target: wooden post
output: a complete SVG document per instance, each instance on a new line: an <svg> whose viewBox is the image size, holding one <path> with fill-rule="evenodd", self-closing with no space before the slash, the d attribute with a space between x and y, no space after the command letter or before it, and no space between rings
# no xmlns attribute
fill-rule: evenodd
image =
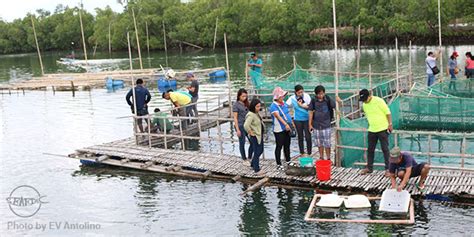
<svg viewBox="0 0 474 237"><path fill-rule="evenodd" d="M368 68L369 72L368 70L369 78L369 90L372 94L372 77L371 68L371 64L369 64L369 70Z"/></svg>
<svg viewBox="0 0 474 237"><path fill-rule="evenodd" d="M88 64L87 59L88 61L87 54L86 43L84 33L82 18L82 2L81 0L81 5L79 11L80 26L81 30L82 40L83 44L84 56L86 63L87 64Z"/></svg>
<svg viewBox="0 0 474 237"><path fill-rule="evenodd" d="M136 142L137 146L138 144L138 140L136 135L137 131L137 123L136 119L137 113L136 101L135 88L135 84L133 72L132 57L131 49L129 32L127 32L128 51L129 55L130 74L132 83L132 89L133 103L134 113L133 111L134 130L134 135Z"/></svg>
<svg viewBox="0 0 474 237"><path fill-rule="evenodd" d="M108 44L109 54L109 58L111 58L111 22L109 22L108 33Z"/></svg>
<svg viewBox="0 0 474 237"><path fill-rule="evenodd" d="M148 58L150 58L150 50L149 39L149 35L148 26L147 22L145 22L146 28L146 32L147 48Z"/></svg>
<svg viewBox="0 0 474 237"><path fill-rule="evenodd" d="M432 142L432 136L430 133L428 136L428 164L432 165L431 164L431 158Z"/></svg>
<svg viewBox="0 0 474 237"><path fill-rule="evenodd" d="M361 89L360 88L360 47L361 37L360 32L361 34L361 27L359 23L358 28L358 37L357 54L356 58L357 60L356 64L357 63L356 67L357 71L357 90Z"/></svg>
<svg viewBox="0 0 474 237"><path fill-rule="evenodd" d="M464 133L463 136L461 148L461 155L462 153L461 160L461 167L464 168L465 161L466 145L467 140L466 137L466 133Z"/></svg>
<svg viewBox="0 0 474 237"><path fill-rule="evenodd" d="M213 46L213 50L215 50L216 43L217 37L218 21L218 17L216 17L216 22L214 36Z"/></svg>
<svg viewBox="0 0 474 237"><path fill-rule="evenodd" d="M165 53L165 57L166 67L168 67L168 60L167 47L166 34L166 30L164 21L162 21L163 31L164 45Z"/></svg>
<svg viewBox="0 0 474 237"><path fill-rule="evenodd" d="M227 74L228 94L229 112L229 117L233 116L232 115L231 95L231 87L232 89L230 74L230 70L228 54L227 43L226 37L226 33L224 33L225 54L226 58L226 70Z"/></svg>
<svg viewBox="0 0 474 237"><path fill-rule="evenodd" d="M187 122L183 120L182 120L180 115L178 111L178 113L177 117L178 115L179 124L180 134L182 145L182 149L185 150L186 150L185 145L184 137L183 132L183 126L182 128L183 122ZM186 110L186 108L185 107L183 107L179 109L183 109Z"/></svg>
<svg viewBox="0 0 474 237"><path fill-rule="evenodd" d="M339 86L338 73L338 54L337 39L337 35L336 14L336 9L335 0L332 0L333 14L333 20L334 42L334 46L335 54L334 52L335 64L335 96L338 97L339 95L338 84ZM340 120L339 109L339 103L336 103L336 138L335 161L335 165L337 166L341 166L342 162L341 162L339 149L337 147L339 143L339 124Z"/></svg>
<svg viewBox="0 0 474 237"><path fill-rule="evenodd" d="M216 120L217 124L218 134L219 138L220 148L220 153L222 156L223 152L223 147L222 132L220 124L219 119Z"/></svg>
<svg viewBox="0 0 474 237"><path fill-rule="evenodd" d="M151 136L151 121L149 113L147 116L148 135L149 147L150 148L152 147ZM165 131L166 129L166 123L165 125Z"/></svg>
<svg viewBox="0 0 474 237"><path fill-rule="evenodd" d="M139 39L137 25L135 16L133 7L132 10L132 16L133 16L135 32L137 44L138 56L139 56L140 68L143 69L142 59L141 55L141 51Z"/></svg>
<svg viewBox="0 0 474 237"><path fill-rule="evenodd" d="M396 53L395 57L396 61L396 94L397 96L400 90L399 73L399 66L398 49L398 40L399 39L395 38L395 47Z"/></svg>
<svg viewBox="0 0 474 237"><path fill-rule="evenodd" d="M44 70L42 60L41 54L38 41L36 32L34 22L33 15L31 15L31 19L33 31L36 45L38 56L40 64L41 71L41 75L44 75Z"/></svg>
<svg viewBox="0 0 474 237"><path fill-rule="evenodd" d="M96 50L98 45L97 41L93 49L93 58L95 58Z"/></svg>
<svg viewBox="0 0 474 237"><path fill-rule="evenodd" d="M163 130L164 134L164 145L165 149L168 149L167 140L167 134L166 123L166 119L167 118L163 117L163 124L166 126L164 126L165 128L163 129L164 131Z"/></svg>
<svg viewBox="0 0 474 237"><path fill-rule="evenodd" d="M443 59L442 54L443 56L442 47L442 41L441 24L441 13L440 0L438 0L438 16L439 40L439 53L440 53L439 57L440 65L439 69L441 70L440 77L440 82L443 82L444 78L443 67Z"/></svg>
<svg viewBox="0 0 474 237"><path fill-rule="evenodd" d="M413 79L412 72L412 43L410 39L409 44L409 66L408 64L409 70L409 85L410 89L412 86L412 82L413 84L412 79Z"/></svg>
<svg viewBox="0 0 474 237"><path fill-rule="evenodd" d="M75 97L75 90L74 81L71 80L70 82L71 82L72 96Z"/></svg>

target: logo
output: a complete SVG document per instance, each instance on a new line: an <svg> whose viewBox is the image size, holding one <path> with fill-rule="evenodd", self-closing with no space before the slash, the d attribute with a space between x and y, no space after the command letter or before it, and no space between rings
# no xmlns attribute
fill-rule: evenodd
<svg viewBox="0 0 474 237"><path fill-rule="evenodd" d="M22 185L15 188L6 199L10 209L17 216L26 218L35 215L41 208L42 204L47 203L41 200L47 196L41 196L37 190L31 186L27 185Z"/></svg>

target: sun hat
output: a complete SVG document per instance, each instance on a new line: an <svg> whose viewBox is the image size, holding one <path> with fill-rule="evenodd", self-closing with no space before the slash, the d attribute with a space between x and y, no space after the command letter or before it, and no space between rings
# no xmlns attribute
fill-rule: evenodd
<svg viewBox="0 0 474 237"><path fill-rule="evenodd" d="M273 92L273 99L275 100L281 97L283 97L287 95L288 93L288 92L284 90L280 87L276 87Z"/></svg>

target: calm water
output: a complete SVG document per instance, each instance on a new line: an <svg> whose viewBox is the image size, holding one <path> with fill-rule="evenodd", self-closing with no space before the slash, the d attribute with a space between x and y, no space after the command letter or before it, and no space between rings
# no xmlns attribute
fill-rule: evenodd
<svg viewBox="0 0 474 237"><path fill-rule="evenodd" d="M306 223L303 219L313 193L312 191L265 188L244 197L239 195L247 186L243 184L177 178L157 174L125 169L81 166L77 160L48 155L44 153L68 154L79 148L131 136L131 121L117 117L129 115L129 108L123 103L125 89L111 93L101 89L78 93L73 98L69 92L32 91L25 94L0 94L0 160L0 225L2 236L25 235L167 235L223 235L256 234L277 235L302 234L355 235L410 234L419 235L470 235L470 226L474 220L473 208L469 206L426 200L416 201L416 224L412 226L345 224L322 224ZM302 66L332 69L331 50L273 50L262 55L266 61L265 70L276 75L291 69L293 54ZM5 200L18 185L30 185L36 188L47 201L33 218L21 218L14 215ZM32 55L0 56L0 80L23 80L38 72L37 58ZM168 65L177 68L206 68L224 65L224 55L202 52L170 55ZM394 51L383 48L363 50L361 63L363 70L371 63L376 71L394 71ZM99 230L52 229L49 225L45 231L24 227L30 224L66 223L100 224ZM234 76L242 76L245 55L234 51L229 55ZM355 66L354 51L341 49L341 59L343 70L352 70ZM44 60L47 72L68 70L56 65L55 61L61 54L47 54ZM423 73L425 47L419 47L413 52L415 68ZM155 67L164 64L163 55L154 52L151 66ZM196 144L197 149L208 152L218 151L218 146L206 144ZM234 144L225 147L226 151L238 154L238 146ZM408 55L406 50L401 50L401 64L407 62ZM457 46L458 51L472 50L472 46ZM127 55L118 53L114 57L124 57ZM230 133L228 125L222 129ZM272 153L270 145L266 151ZM126 63L118 67L126 67Z"/></svg>

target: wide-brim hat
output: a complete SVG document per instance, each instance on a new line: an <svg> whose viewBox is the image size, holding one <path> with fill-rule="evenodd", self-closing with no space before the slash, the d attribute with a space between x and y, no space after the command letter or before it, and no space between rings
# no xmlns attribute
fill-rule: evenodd
<svg viewBox="0 0 474 237"><path fill-rule="evenodd" d="M289 92L284 90L280 87L276 87L273 92L273 99L275 100L281 97L283 97L287 95L288 93Z"/></svg>

